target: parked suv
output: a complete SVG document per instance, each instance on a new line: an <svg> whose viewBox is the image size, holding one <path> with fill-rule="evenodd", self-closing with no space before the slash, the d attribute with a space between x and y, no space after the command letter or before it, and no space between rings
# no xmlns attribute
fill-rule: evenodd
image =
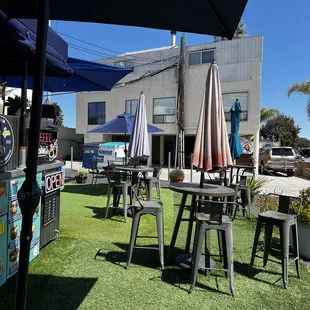
<svg viewBox="0 0 310 310"><path fill-rule="evenodd" d="M261 149L259 156L259 169L260 173L264 173L268 170L272 170L274 172L285 172L289 176L293 176L297 165L296 155L292 147L273 147L269 148L265 148Z"/></svg>
<svg viewBox="0 0 310 310"><path fill-rule="evenodd" d="M305 158L309 158L310 156L310 149L303 149L299 152L299 156L300 155Z"/></svg>

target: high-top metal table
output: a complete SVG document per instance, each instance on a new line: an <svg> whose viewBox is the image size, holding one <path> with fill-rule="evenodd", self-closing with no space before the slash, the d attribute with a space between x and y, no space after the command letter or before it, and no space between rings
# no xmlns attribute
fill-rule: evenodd
<svg viewBox="0 0 310 310"><path fill-rule="evenodd" d="M146 174L149 172L153 172L154 169L152 167L142 166L129 166L121 165L117 165L114 167L118 170L126 172L131 172L132 176L131 182L133 187L135 185L138 183L138 174L141 172L146 180ZM152 193L149 193L147 188L146 187L146 192L147 200L150 200L151 194Z"/></svg>
<svg viewBox="0 0 310 310"><path fill-rule="evenodd" d="M181 193L182 195L181 203L179 209L174 229L171 240L170 245L169 251L167 259L169 261L175 245L181 222L184 221L188 222L188 226L186 242L185 252L189 254L194 218L194 214L196 206L197 197L229 197L235 195L235 190L231 188L218 185L208 184L203 184L202 189L198 183L178 182L180 183L173 183L169 185L169 189L175 192ZM183 213L185 208L186 202L188 195L192 196L190 212L189 218L183 218Z"/></svg>
<svg viewBox="0 0 310 310"><path fill-rule="evenodd" d="M255 166L243 165L232 165L230 169L230 184L233 183L233 170L236 169L237 171L236 175L239 176L240 176L240 170L244 170L242 171L245 172L254 173L255 169ZM238 183L239 182L237 178L236 183Z"/></svg>

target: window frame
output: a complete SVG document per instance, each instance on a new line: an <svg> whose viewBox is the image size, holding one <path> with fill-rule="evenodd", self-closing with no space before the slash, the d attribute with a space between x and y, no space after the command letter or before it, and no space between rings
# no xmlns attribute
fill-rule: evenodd
<svg viewBox="0 0 310 310"><path fill-rule="evenodd" d="M175 124L176 120L177 108L177 104L176 97L157 97L158 98L153 98L153 105L152 118L153 124ZM175 101L175 113L173 114L154 114L155 110L155 100L164 99L170 99L173 98ZM165 122L165 116L174 116L174 121L172 122ZM162 116L163 118L163 122L156 122L155 119L156 116Z"/></svg>
<svg viewBox="0 0 310 310"><path fill-rule="evenodd" d="M101 125L106 123L106 101L92 101L87 103L87 125ZM99 116L95 118L96 117L90 117L89 112L89 108L90 104L103 104L104 108L104 121L103 123L99 122L98 121L99 118L103 118ZM95 123L90 123L89 120L91 119L97 119L97 122Z"/></svg>
<svg viewBox="0 0 310 310"><path fill-rule="evenodd" d="M223 107L224 109L224 103L223 96L226 95L232 94L236 94L236 97L238 97L238 94L247 94L247 108L246 110L242 110L240 120L240 122L248 122L249 120L249 108L250 94L249 90L243 90L241 91L236 91L226 92L222 92ZM225 121L227 122L231 122L230 115L230 111L225 112L225 109L224 111L225 117ZM242 117L242 114L246 112L246 119L244 119L245 117ZM227 119L227 115L229 115L229 116Z"/></svg>
<svg viewBox="0 0 310 310"><path fill-rule="evenodd" d="M194 51L189 51L188 54L188 62L189 66L205 65L209 64L213 63L212 62L215 58L215 48L211 48L213 49L206 49ZM190 64L190 54L196 54L194 53L199 53L200 55L199 59L200 59L199 63L195 64ZM208 62L202 62L203 58L203 53L205 52L213 52L213 57L212 61Z"/></svg>
<svg viewBox="0 0 310 310"><path fill-rule="evenodd" d="M126 100L125 101L125 113L127 113L126 110L126 103L130 101L131 105L130 103L130 109L132 112L132 101L137 101L137 106L139 102L139 99L128 99ZM129 113L127 114L131 114L133 116L136 114Z"/></svg>

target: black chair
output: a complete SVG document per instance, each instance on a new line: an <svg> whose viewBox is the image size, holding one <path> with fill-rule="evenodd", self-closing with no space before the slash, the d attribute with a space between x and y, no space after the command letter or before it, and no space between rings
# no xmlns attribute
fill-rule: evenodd
<svg viewBox="0 0 310 310"><path fill-rule="evenodd" d="M205 238L205 267L203 268L208 276L211 270L224 270L226 276L228 275L231 295L234 295L234 283L233 252L233 235L232 222L236 214L236 203L232 201L198 200L197 203L197 208L205 208L204 212L199 211L195 214L196 222L196 228L192 262L192 270L190 280L190 294L193 291L196 284L200 258L202 250L203 240ZM219 255L215 255L220 257L223 263L223 269L216 268L211 266L210 240L209 233L210 230L216 230L218 235Z"/></svg>
<svg viewBox="0 0 310 310"><path fill-rule="evenodd" d="M89 191L91 191L95 188L98 179L106 179L107 177L107 175L105 171L103 170L99 170L97 166L97 162L95 158L91 158L90 161L90 165L91 169L88 173L92 175L92 180L91 185Z"/></svg>
<svg viewBox="0 0 310 310"><path fill-rule="evenodd" d="M237 183L231 183L230 187L235 188L239 193L240 191L240 198L239 195L237 199L238 203L242 206L242 213L244 217L245 215L245 210L248 210L250 219L251 217L251 194L250 187L248 184L248 180L254 176L240 175L236 177L236 179Z"/></svg>
<svg viewBox="0 0 310 310"><path fill-rule="evenodd" d="M106 207L105 220L107 219L108 213L110 208L115 208L115 209L119 208L120 198L122 194L123 198L124 221L126 222L127 218L127 210L128 208L127 197L129 193L131 199L131 183L130 178L127 173L122 173L116 170L112 165L108 165L107 172L108 181L107 202ZM111 207L110 200L113 193L113 202Z"/></svg>
<svg viewBox="0 0 310 310"><path fill-rule="evenodd" d="M272 197L276 197L278 200L278 211L267 211L263 212L258 215L257 223L250 265L253 266L257 251L257 248L260 234L263 224L265 227L264 248L263 265L265 267L267 263L271 242L273 229L274 225L279 227L280 235L281 261L282 267L282 279L284 288L287 288L288 284L288 271L290 255L289 250L289 238L290 230L292 233L294 259L297 275L300 279L299 250L297 226L297 219L301 205L300 203L298 211L292 214L291 211L291 204L293 200L301 202L299 198L274 194L270 194L266 196L266 201Z"/></svg>
<svg viewBox="0 0 310 310"><path fill-rule="evenodd" d="M138 187L137 183L132 189L132 200L134 204L132 207L132 211L133 217L128 253L128 257L126 270L131 262L134 249L138 248L141 249L154 249L159 251L159 256L161 269L165 268L164 267L164 229L163 210L163 206L161 202L155 201L144 201L139 200L137 193ZM138 232L140 221L140 217L144 215L152 215L156 217L157 236L138 236ZM154 247L138 246L136 243L138 238L158 238L158 247Z"/></svg>

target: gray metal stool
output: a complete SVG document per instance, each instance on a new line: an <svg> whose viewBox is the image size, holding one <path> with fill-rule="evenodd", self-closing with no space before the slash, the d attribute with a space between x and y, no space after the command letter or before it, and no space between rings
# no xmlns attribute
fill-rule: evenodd
<svg viewBox="0 0 310 310"><path fill-rule="evenodd" d="M242 175L238 177L239 183L233 183L229 186L233 188L235 187L241 194L241 199L242 211L244 217L246 208L249 212L249 216L251 219L251 194L249 185L247 185L247 179L252 176L250 176Z"/></svg>
<svg viewBox="0 0 310 310"><path fill-rule="evenodd" d="M115 208L116 210L119 206L119 202L121 194L123 197L124 221L126 222L127 218L127 206L128 208L127 199L128 191L130 191L131 187L131 183L127 179L127 178L126 174L114 170L110 166L107 170L108 183L107 198L107 203L106 207L105 220L107 219L108 213L110 208ZM113 193L113 205L111 207L110 200Z"/></svg>
<svg viewBox="0 0 310 310"><path fill-rule="evenodd" d="M297 275L300 279L299 252L298 236L297 227L297 218L301 205L299 207L297 214L289 214L292 199L298 199L300 198L274 194L269 194L266 197L265 205L266 204L268 197L278 197L278 211L267 211L260 213L258 217L252 252L251 261L250 265L253 266L257 250L260 233L263 225L265 225L264 251L263 262L263 266L265 267L268 261L268 256L270 248L273 229L274 226L278 226L280 231L281 258L282 270L282 279L284 288L287 288L288 284L289 251L289 234L292 230L294 259Z"/></svg>
<svg viewBox="0 0 310 310"><path fill-rule="evenodd" d="M226 276L228 275L231 295L234 295L233 259L233 239L232 220L234 219L236 212L232 210L236 207L236 202L228 202L209 200L198 201L198 207L201 202L206 206L206 213L196 213L196 226L195 239L193 251L192 268L190 283L190 293L193 291L196 284L200 257L202 250L203 239L205 238L205 267L206 274L207 276L211 270L219 269L211 267L211 255L209 251L210 246L209 241L209 230L215 230L218 232L218 236L220 252L218 256L223 258L224 269ZM226 211L227 215L223 215L223 209L226 204Z"/></svg>
<svg viewBox="0 0 310 310"><path fill-rule="evenodd" d="M137 185L134 185L132 189L133 198L132 201L135 201L135 205L132 208L133 218L131 231L130 242L128 252L128 259L126 269L127 269L132 259L133 252L135 248L144 249L154 249L159 251L159 256L161 269L165 268L164 267L164 231L163 210L163 206L161 202L155 201L139 201L137 193ZM152 215L156 217L157 236L138 236L138 231L139 227L140 219L142 215ZM150 247L140 246L136 245L137 238L158 238L158 247Z"/></svg>

